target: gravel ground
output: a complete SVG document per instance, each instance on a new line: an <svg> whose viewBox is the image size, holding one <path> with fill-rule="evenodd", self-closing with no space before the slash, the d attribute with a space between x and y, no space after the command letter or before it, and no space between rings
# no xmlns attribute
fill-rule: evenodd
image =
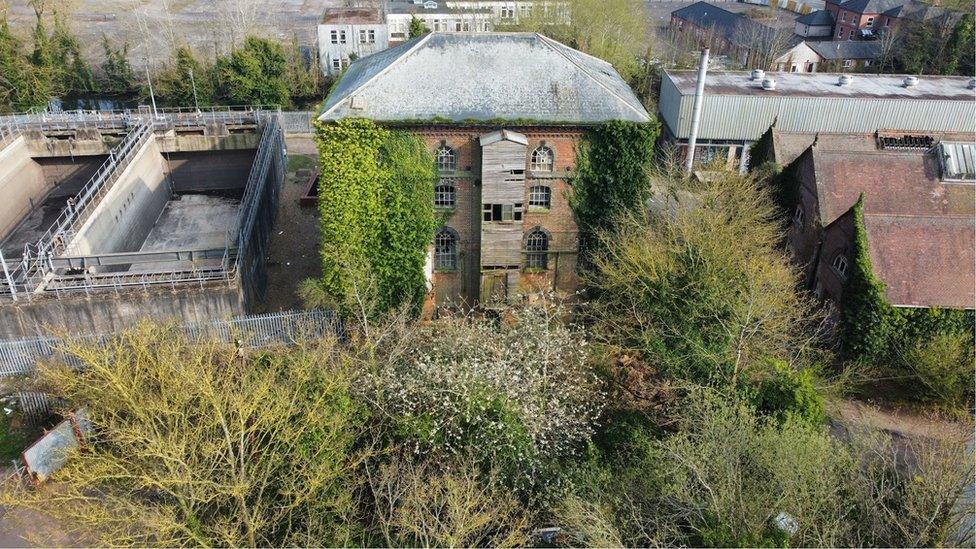
<svg viewBox="0 0 976 549"><path fill-rule="evenodd" d="M319 231L317 210L315 206L300 206L299 199L304 192L307 179L297 180L295 172L291 171L286 174L281 192L275 226L270 243L267 261L269 278L267 295L260 312L271 312L301 308L302 304L296 292L299 283L306 278L321 276L321 265L319 255ZM289 136L286 140L289 156L302 155L314 158L315 148L311 138Z"/></svg>

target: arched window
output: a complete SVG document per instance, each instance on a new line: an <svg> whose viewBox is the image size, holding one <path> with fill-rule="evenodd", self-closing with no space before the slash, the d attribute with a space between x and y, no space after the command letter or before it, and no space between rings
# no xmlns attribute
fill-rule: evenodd
<svg viewBox="0 0 976 549"><path fill-rule="evenodd" d="M848 260L846 256L842 253L834 257L832 262L832 266L836 273L843 279L847 279L848 267Z"/></svg>
<svg viewBox="0 0 976 549"><path fill-rule="evenodd" d="M541 145L532 151L530 168L534 171L545 171L549 172L553 171L554 159L554 154L551 148L544 145Z"/></svg>
<svg viewBox="0 0 976 549"><path fill-rule="evenodd" d="M456 171L457 167L457 155L455 151L444 143L437 150L436 158L437 166L440 171Z"/></svg>
<svg viewBox="0 0 976 549"><path fill-rule="evenodd" d="M434 265L436 270L453 270L457 269L458 245L458 236L455 230L449 227L444 227L435 235Z"/></svg>
<svg viewBox="0 0 976 549"><path fill-rule="evenodd" d="M450 208L454 208L456 204L456 188L451 182L442 180L435 188L434 203L435 207Z"/></svg>
<svg viewBox="0 0 976 549"><path fill-rule="evenodd" d="M536 228L530 232L526 238L525 248L527 253L526 256L526 268L547 269L548 260L549 238L547 233L540 229Z"/></svg>
<svg viewBox="0 0 976 549"><path fill-rule="evenodd" d="M539 207L549 209L551 206L551 191L550 187L543 185L537 185L535 186L531 186L529 190L529 207Z"/></svg>

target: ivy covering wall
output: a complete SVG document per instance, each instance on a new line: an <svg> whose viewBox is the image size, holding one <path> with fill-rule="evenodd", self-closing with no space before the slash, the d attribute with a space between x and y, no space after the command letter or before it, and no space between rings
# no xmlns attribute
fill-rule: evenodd
<svg viewBox="0 0 976 549"><path fill-rule="evenodd" d="M926 343L937 336L949 334L967 334L970 341L973 337L975 316L972 311L953 310L934 308L902 308L890 306L885 297L885 285L874 274L869 251L868 236L864 226L863 207L863 193L852 209L855 231L851 272L844 293L843 320L844 325L843 340L845 353L852 359L882 364L894 364L899 362L901 355Z"/></svg>
<svg viewBox="0 0 976 549"><path fill-rule="evenodd" d="M658 121L643 123L612 121L590 129L584 136L577 151L577 170L571 180L573 191L570 201L578 227L581 264L585 266L594 253L598 235L603 231L610 229L621 214L640 211L648 192L649 182L647 171L660 129Z"/></svg>
<svg viewBox="0 0 976 549"><path fill-rule="evenodd" d="M426 256L436 225L433 209L433 186L437 175L433 158L420 139L405 132L385 129L365 119L348 119L332 123L316 122L320 169L318 193L322 239L322 277L318 287L325 299L345 313L349 313L366 299L373 310L382 311L405 304L419 308L426 290L424 271Z"/></svg>

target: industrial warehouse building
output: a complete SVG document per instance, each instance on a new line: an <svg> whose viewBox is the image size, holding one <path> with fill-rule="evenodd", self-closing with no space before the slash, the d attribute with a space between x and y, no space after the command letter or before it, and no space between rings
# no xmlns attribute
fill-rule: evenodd
<svg viewBox="0 0 976 549"><path fill-rule="evenodd" d="M763 71L748 72L709 72L706 81L695 157L697 161L721 160L744 169L748 163L748 149L772 125L785 132L870 134L878 131L901 132L976 132L976 104L973 78L951 76L931 76L909 77L900 75L804 73L755 74ZM696 71L665 71L662 80L659 108L664 125L664 138L678 147L683 157L690 136L697 75Z"/></svg>
<svg viewBox="0 0 976 549"><path fill-rule="evenodd" d="M575 168L577 144L588 127L612 120L647 122L651 117L610 64L537 34L520 33L452 34L436 32L354 62L326 101L320 121L331 121L349 117L366 118L413 132L424 140L437 161L441 179L435 188L435 207L446 219L433 244L431 281L436 302L492 305L526 292L572 292L576 287L577 228L567 198L567 180Z"/></svg>
<svg viewBox="0 0 976 549"><path fill-rule="evenodd" d="M52 330L74 333L106 333L125 328L144 317L188 323L222 319L246 313L264 291L264 258L285 166L283 136L276 112L246 110L199 113L72 113L15 116L0 118L0 338L17 338L49 334Z"/></svg>

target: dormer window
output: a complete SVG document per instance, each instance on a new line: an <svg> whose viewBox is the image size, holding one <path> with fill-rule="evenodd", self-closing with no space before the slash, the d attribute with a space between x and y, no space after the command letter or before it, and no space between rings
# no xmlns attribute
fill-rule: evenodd
<svg viewBox="0 0 976 549"><path fill-rule="evenodd" d="M831 265L836 274L842 279L845 280L847 279L848 271L849 266L847 257L842 253L834 257Z"/></svg>
<svg viewBox="0 0 976 549"><path fill-rule="evenodd" d="M437 150L436 158L438 170L443 171L456 171L457 167L457 155L455 151L444 143Z"/></svg>

